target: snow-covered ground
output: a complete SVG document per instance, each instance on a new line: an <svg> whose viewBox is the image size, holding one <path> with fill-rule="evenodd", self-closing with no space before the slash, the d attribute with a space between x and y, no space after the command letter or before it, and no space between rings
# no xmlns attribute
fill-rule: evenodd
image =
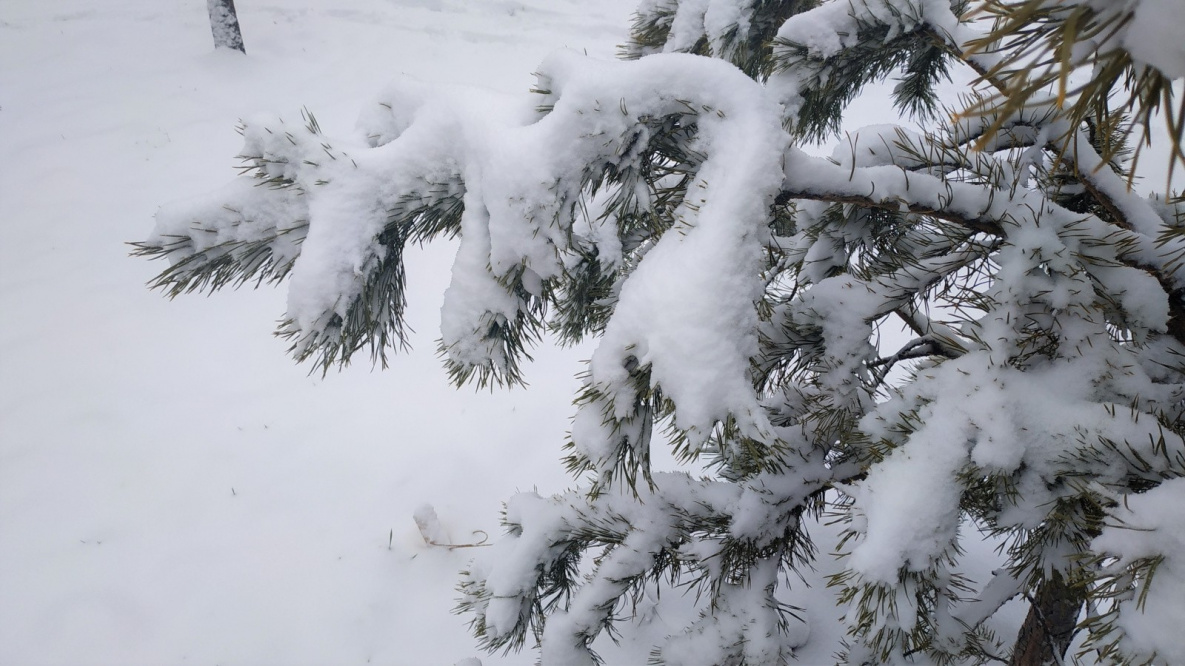
<svg viewBox="0 0 1185 666"><path fill-rule="evenodd" d="M452 390L434 354L440 303L455 247L442 243L409 256L414 350L381 372L361 363L323 379L294 364L271 333L284 308L282 291L260 289L166 300L143 285L165 265L129 258L126 243L146 237L158 205L213 189L235 176L236 120L262 110L295 116L306 105L329 132L349 132L360 109L397 75L525 92L536 64L558 47L611 57L626 34L634 0L239 0L247 55L214 51L203 0L5 0L0 3L0 410L0 664L450 664L478 654L461 618L450 614L457 575L469 553L425 548L411 516L420 503L431 503L454 540L467 542L476 528L496 534L499 503L519 489L561 490L570 483L558 460L582 351L542 347L529 373L532 389L478 393ZM532 663L529 652L506 661Z"/></svg>

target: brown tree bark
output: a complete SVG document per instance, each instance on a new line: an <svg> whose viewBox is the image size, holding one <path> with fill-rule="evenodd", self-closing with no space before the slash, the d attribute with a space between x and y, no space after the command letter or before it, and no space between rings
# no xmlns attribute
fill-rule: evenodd
<svg viewBox="0 0 1185 666"><path fill-rule="evenodd" d="M1047 666L1051 664L1060 664L1073 637L1078 615L1083 603L1080 593L1065 582L1060 573L1055 572L1040 587L1033 599L1027 616L1019 632L1010 662L1010 666Z"/></svg>
<svg viewBox="0 0 1185 666"><path fill-rule="evenodd" d="M216 48L229 48L245 53L245 49L233 0L207 0L212 32Z"/></svg>

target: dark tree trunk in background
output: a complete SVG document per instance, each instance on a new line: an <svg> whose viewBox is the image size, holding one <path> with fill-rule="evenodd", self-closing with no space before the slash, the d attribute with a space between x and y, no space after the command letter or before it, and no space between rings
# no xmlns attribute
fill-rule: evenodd
<svg viewBox="0 0 1185 666"><path fill-rule="evenodd" d="M245 49L233 0L207 0L212 32L216 48L229 48L245 53Z"/></svg>
<svg viewBox="0 0 1185 666"><path fill-rule="evenodd" d="M1027 616L1019 632L1010 664L1014 666L1043 666L1062 663L1062 659L1073 637L1078 615L1083 603L1080 593L1069 586L1059 573L1054 572L1051 578L1044 580L1032 602Z"/></svg>

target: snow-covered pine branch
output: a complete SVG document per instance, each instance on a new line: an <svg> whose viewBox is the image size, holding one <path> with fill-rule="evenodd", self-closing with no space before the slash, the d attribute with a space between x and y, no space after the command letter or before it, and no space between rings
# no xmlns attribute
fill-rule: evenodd
<svg viewBox="0 0 1185 666"><path fill-rule="evenodd" d="M1185 206L1168 191L1146 199L1128 189L1134 166L1123 157L1125 119L1094 86L1046 92L1022 84L1033 71L1014 67L1018 53L1043 53L1065 68L1118 61L1146 85L1181 78L1185 55L1098 30L1172 18L1175 4L1153 0L1122 2L1127 24L1096 2L948 2L944 0L648 0L640 7L626 61L606 63L563 52L542 63L536 92L522 99L401 81L367 108L356 136L329 139L309 114L299 124L263 117L243 124L245 175L217 194L162 209L139 253L173 262L154 284L171 294L291 277L282 335L325 369L367 346L376 360L403 341L405 244L457 236L460 245L442 312L441 349L455 382L518 384L531 348L550 327L563 341L598 338L579 396L566 461L582 487L552 498L521 494L507 504L507 535L465 572L461 604L483 646L495 651L539 639L544 663L596 663L593 640L626 624L639 598L656 587L687 582L700 592L700 617L654 649L664 663L786 664L810 639L807 627L824 609L792 613L787 604L815 564L830 571L848 634L839 659L852 663L1015 663L1184 661L1185 567L1173 505L1185 500ZM881 125L854 132L829 159L809 156L798 144L836 131L847 106L867 84L896 76L895 101L923 130ZM983 76L960 115L939 114L938 84L959 67ZM991 580L971 579L964 558L966 544L993 537L1003 549ZM825 505L839 517L841 561L826 563L810 533ZM651 469L651 450L666 439L680 459L705 465L710 477ZM1010 598L1029 605L1029 617L1010 626L998 616ZM1060 24L1067 54L1035 50ZM904 325L915 339L892 347L879 330ZM1016 18L1040 10L1042 30L1030 35ZM1120 111L1151 109L1141 95ZM981 4L1001 19L985 26Z"/></svg>

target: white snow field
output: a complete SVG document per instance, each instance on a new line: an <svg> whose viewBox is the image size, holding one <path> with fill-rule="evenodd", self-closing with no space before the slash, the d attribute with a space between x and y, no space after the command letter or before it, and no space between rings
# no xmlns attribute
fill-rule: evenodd
<svg viewBox="0 0 1185 666"><path fill-rule="evenodd" d="M465 543L478 528L497 536L499 504L519 489L561 490L571 484L558 461L581 359L589 352L541 346L529 371L530 391L454 391L435 356L441 301L456 246L441 242L408 257L414 352L392 356L388 371L371 370L366 360L323 378L293 363L271 331L284 310L284 292L266 287L168 300L143 285L166 264L129 258L127 242L146 238L158 206L215 189L235 177L236 120L264 110L295 118L306 105L329 132L349 133L361 108L403 72L426 82L480 85L512 93L529 90L535 65L563 46L610 58L626 35L634 0L239 0L238 7L248 54L214 52L204 0L1 0L0 5L0 371L0 664L222 664L450 664L479 655L485 663L533 663L530 651L504 659L479 654L462 618L451 614L457 575L472 551L427 548L411 517L420 504L433 504L451 539ZM640 645L620 659L642 663L648 646Z"/></svg>

